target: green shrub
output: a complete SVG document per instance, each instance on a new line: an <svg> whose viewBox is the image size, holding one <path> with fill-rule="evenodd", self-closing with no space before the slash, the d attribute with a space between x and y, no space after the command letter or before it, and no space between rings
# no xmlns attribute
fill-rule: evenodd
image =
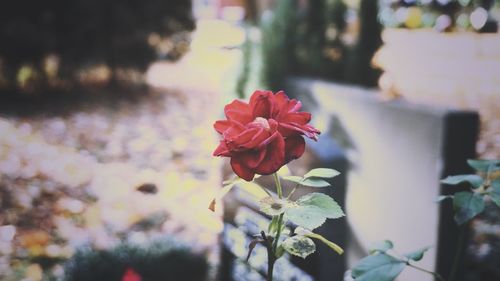
<svg viewBox="0 0 500 281"><path fill-rule="evenodd" d="M64 281L121 281L126 270L130 268L137 272L142 277L142 281L202 281L207 280L208 269L208 265L205 257L192 253L188 248L176 245L176 242L172 240L162 240L143 246L127 244L122 244L110 250L95 250L90 247L82 247L65 265L65 274Z"/></svg>
<svg viewBox="0 0 500 281"><path fill-rule="evenodd" d="M72 1L60 0L19 0L6 3L0 9L0 90L7 92L15 92L31 94L40 92L47 88L69 89L76 84L82 84L82 71L92 71L102 73L103 65L109 68L103 72L110 72L111 80L117 76L117 69L144 71L150 62L158 58L159 42L183 31L195 29L191 9L191 0L132 0L128 1L112 0L76 0Z"/></svg>

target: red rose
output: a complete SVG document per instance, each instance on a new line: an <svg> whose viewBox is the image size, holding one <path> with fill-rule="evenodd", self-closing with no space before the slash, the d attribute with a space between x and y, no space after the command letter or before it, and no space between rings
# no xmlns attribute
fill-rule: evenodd
<svg viewBox="0 0 500 281"><path fill-rule="evenodd" d="M221 134L223 138L213 154L215 156L231 157L230 161L233 171L241 178L251 182L255 174L268 175L274 173L291 160L299 158L303 154L305 147L305 142L302 135L317 140L318 130L308 124L311 118L311 114L307 112L299 112L302 103L294 99L290 100L283 91L274 94L270 91L258 91L251 96L249 104L236 100L225 106L224 110L227 120L220 120L215 122L214 127L217 132Z"/></svg>
<svg viewBox="0 0 500 281"><path fill-rule="evenodd" d="M127 269L122 277L121 281L142 281L142 277L133 269L129 267Z"/></svg>

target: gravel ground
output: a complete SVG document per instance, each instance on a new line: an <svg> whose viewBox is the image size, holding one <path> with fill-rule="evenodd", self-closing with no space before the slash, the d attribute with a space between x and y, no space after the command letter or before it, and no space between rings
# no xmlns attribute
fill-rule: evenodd
<svg viewBox="0 0 500 281"><path fill-rule="evenodd" d="M42 272L47 276L60 276L62 272L61 262L68 258L79 245L90 243L99 248L109 247L120 241L142 242L159 235L173 234L201 251L214 251L221 224L219 215L206 211L209 200L220 182L219 162L210 155L217 141L212 126L216 99L210 93L169 91L147 91L139 98L114 99L104 103L84 103L67 111L58 107L41 114L19 116L13 115L0 117L0 280L42 280Z"/></svg>

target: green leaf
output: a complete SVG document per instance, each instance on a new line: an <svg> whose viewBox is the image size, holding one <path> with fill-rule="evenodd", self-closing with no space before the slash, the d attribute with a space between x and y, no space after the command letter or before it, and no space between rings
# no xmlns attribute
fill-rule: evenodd
<svg viewBox="0 0 500 281"><path fill-rule="evenodd" d="M440 195L436 200L437 203L439 203L447 199L452 199L453 197L453 195Z"/></svg>
<svg viewBox="0 0 500 281"><path fill-rule="evenodd" d="M275 257L276 255L276 259L278 259L282 257L284 255L285 251L285 250L282 245L281 245L277 247Z"/></svg>
<svg viewBox="0 0 500 281"><path fill-rule="evenodd" d="M453 204L455 211L455 221L460 225L468 221L480 213L484 210L485 206L484 200L480 194L465 191L461 192L455 193L453 200Z"/></svg>
<svg viewBox="0 0 500 281"><path fill-rule="evenodd" d="M370 250L371 253L373 253L377 251L381 252L385 252L388 250L393 248L393 244L392 241L389 240L385 240L375 244Z"/></svg>
<svg viewBox="0 0 500 281"><path fill-rule="evenodd" d="M490 186L488 189L488 194L494 203L499 207L500 207L500 179L497 179L492 181Z"/></svg>
<svg viewBox="0 0 500 281"><path fill-rule="evenodd" d="M307 173L304 176L304 178L318 177L319 178L332 178L340 174L341 173L333 169L325 168L317 168L311 170Z"/></svg>
<svg viewBox="0 0 500 281"><path fill-rule="evenodd" d="M422 259L424 255L425 252L431 248L429 247L425 247L423 248L418 250L407 254L405 256L409 259L416 261L418 261Z"/></svg>
<svg viewBox="0 0 500 281"><path fill-rule="evenodd" d="M352 270L352 277L357 281L392 281L402 272L405 267L405 262L384 254L377 254L375 255L371 255L360 260Z"/></svg>
<svg viewBox="0 0 500 281"><path fill-rule="evenodd" d="M339 254L343 254L344 250L338 245L330 241L324 237L319 234L314 233L311 231L299 226L295 230L296 235L300 235L319 240L335 251Z"/></svg>
<svg viewBox="0 0 500 281"><path fill-rule="evenodd" d="M455 185L465 182L469 182L475 188L476 188L480 187L483 183L483 179L478 175L456 175L454 176L449 176L440 182L444 184Z"/></svg>
<svg viewBox="0 0 500 281"><path fill-rule="evenodd" d="M283 180L291 181L297 183L301 183L303 179L303 177L297 176L285 176L281 178L285 179Z"/></svg>
<svg viewBox="0 0 500 281"><path fill-rule="evenodd" d="M468 163L470 167L474 168L476 171L481 172L488 172L490 168L492 165L494 170L500 168L500 160L474 160L470 159L466 161Z"/></svg>
<svg viewBox="0 0 500 281"><path fill-rule="evenodd" d="M298 199L291 207L287 208L285 212L290 220L297 225L312 230L322 225L327 218L335 219L344 216L344 213L338 204L330 197L321 193L310 193Z"/></svg>
<svg viewBox="0 0 500 281"><path fill-rule="evenodd" d="M326 181L321 179L310 178L306 178L299 183L304 186L315 187L321 188L322 187L327 187L331 184Z"/></svg>
<svg viewBox="0 0 500 281"><path fill-rule="evenodd" d="M331 184L326 181L321 179L311 178L304 178L297 176L284 176L283 179L294 182L303 186L316 187L324 187L331 186L329 185Z"/></svg>
<svg viewBox="0 0 500 281"><path fill-rule="evenodd" d="M288 252L293 255L298 256L302 258L306 258L309 255L315 252L316 248L314 242L309 238L304 236L300 236L296 236L290 237L285 240L282 244L283 248Z"/></svg>
<svg viewBox="0 0 500 281"><path fill-rule="evenodd" d="M326 216L322 215L320 210L314 206L300 206L292 208L286 210L286 213L290 221L297 225L311 230L316 228L322 225L326 220Z"/></svg>

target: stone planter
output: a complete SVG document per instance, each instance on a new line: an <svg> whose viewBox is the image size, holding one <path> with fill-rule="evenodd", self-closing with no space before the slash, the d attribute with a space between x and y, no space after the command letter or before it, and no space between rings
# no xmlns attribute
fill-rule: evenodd
<svg viewBox="0 0 500 281"><path fill-rule="evenodd" d="M380 78L379 84L384 92L399 95L413 103L437 105L441 105L463 109L477 110L481 114L482 124L481 138L477 148L479 154L484 157L499 158L500 147L500 34L481 34L469 32L441 33L431 30L386 29L383 33L384 44L374 57L374 64L384 70L384 74Z"/></svg>

